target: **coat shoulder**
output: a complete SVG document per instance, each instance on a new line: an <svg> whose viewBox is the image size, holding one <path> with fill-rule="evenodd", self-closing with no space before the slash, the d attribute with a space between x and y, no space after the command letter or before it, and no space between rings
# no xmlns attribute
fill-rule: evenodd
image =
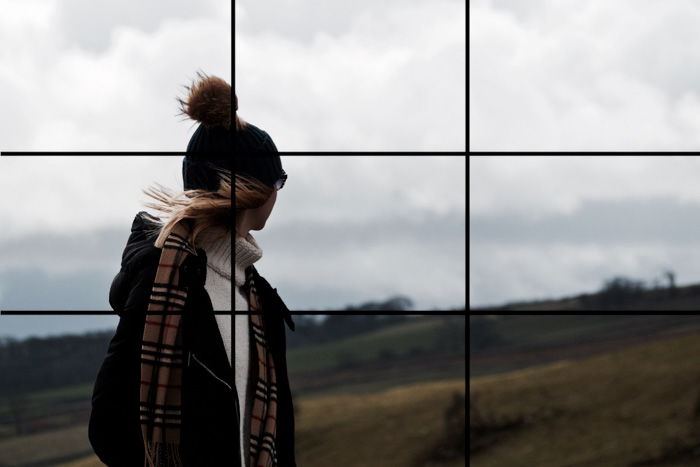
<svg viewBox="0 0 700 467"><path fill-rule="evenodd" d="M132 223L131 230L122 255L121 268L114 278L110 287L109 301L113 309L119 312L131 309L145 309L156 273L162 250L154 245L161 228L160 220L144 211L140 211L135 217ZM186 267L181 272L181 281L196 284L202 282L205 269L202 264L206 264L206 256L204 250L198 249L198 256L189 254L185 260Z"/></svg>

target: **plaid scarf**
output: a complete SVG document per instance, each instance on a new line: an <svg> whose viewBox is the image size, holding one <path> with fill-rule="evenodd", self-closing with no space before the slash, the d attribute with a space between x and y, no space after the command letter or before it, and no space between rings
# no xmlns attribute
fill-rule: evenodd
<svg viewBox="0 0 700 467"><path fill-rule="evenodd" d="M250 342L256 344L251 346L251 363L249 376L255 384L255 390L250 417L250 438L249 455L251 467L268 467L277 466L276 437L277 411L277 378L272 353L269 349L261 313L250 313L249 319ZM247 292L250 312L260 312L261 309L252 275L252 268L249 268L243 289Z"/></svg>
<svg viewBox="0 0 700 467"><path fill-rule="evenodd" d="M187 296L187 287L179 287L179 269L188 254L198 254L187 240L188 234L187 228L181 224L176 224L164 244L148 304L141 349L140 414L141 428L145 452L144 467L182 467L179 448L181 432L181 391L182 373L184 366L184 355L180 325L181 317Z"/></svg>
<svg viewBox="0 0 700 467"><path fill-rule="evenodd" d="M187 296L187 287L179 287L179 269L188 254L198 254L187 240L189 232L183 224L176 224L164 244L148 304L141 349L140 412L141 428L145 454L144 467L179 467L183 465L180 455L182 400L181 394L184 357L180 324ZM276 373L272 354L269 350L261 314L251 313L249 317L250 342L255 342L251 349L250 379L255 382L255 390L250 417L250 465L256 467L268 467L277 466L277 456L275 443L277 412L277 396ZM245 286L249 300L249 311L257 312L261 310L252 274L248 274Z"/></svg>

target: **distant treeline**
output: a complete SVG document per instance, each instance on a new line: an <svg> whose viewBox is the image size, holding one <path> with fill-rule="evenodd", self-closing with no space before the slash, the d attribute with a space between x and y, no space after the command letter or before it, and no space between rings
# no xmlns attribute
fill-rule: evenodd
<svg viewBox="0 0 700 467"><path fill-rule="evenodd" d="M114 333L113 331L99 331L76 335L64 335L44 338L32 337L21 341L11 338L5 338L0 345L0 396L7 396L42 389L47 389L83 383L93 380L106 353L108 343Z"/></svg>
<svg viewBox="0 0 700 467"><path fill-rule="evenodd" d="M407 317L403 315L385 315L371 314L367 315L331 315L322 321L311 316L299 315L294 315L295 331L287 334L287 344L289 348L335 341L355 335L405 321ZM383 302L368 302L355 306L351 305L340 311L406 311L413 307L413 303L409 298L401 296L395 296Z"/></svg>
<svg viewBox="0 0 700 467"><path fill-rule="evenodd" d="M640 280L623 276L616 276L605 280L599 290L593 293L585 293L560 299L512 302L504 305L472 308L473 311L587 311L695 311L700 305L700 285L694 285L680 287L676 285L676 274L672 271L665 271L662 276L649 281Z"/></svg>

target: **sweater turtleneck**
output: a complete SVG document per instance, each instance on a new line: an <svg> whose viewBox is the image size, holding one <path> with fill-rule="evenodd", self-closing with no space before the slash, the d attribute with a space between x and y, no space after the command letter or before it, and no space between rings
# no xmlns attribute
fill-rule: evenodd
<svg viewBox="0 0 700 467"><path fill-rule="evenodd" d="M231 271L231 242L230 231L220 230L212 232L203 233L199 243L204 250L207 256L207 266L208 272L216 274L224 280L228 281L230 289ZM229 295L229 300L224 309L230 309L230 292Z"/></svg>
<svg viewBox="0 0 700 467"><path fill-rule="evenodd" d="M245 270L257 261L262 258L262 250L257 243L252 235L249 233L244 237L236 235L235 244L235 283L237 287L241 287L245 281ZM245 310L247 312L247 306Z"/></svg>

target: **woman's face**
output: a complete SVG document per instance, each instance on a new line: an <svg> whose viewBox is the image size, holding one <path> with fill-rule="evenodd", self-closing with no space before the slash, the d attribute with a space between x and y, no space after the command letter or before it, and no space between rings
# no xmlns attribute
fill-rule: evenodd
<svg viewBox="0 0 700 467"><path fill-rule="evenodd" d="M259 207L254 209L249 209L245 211L245 222L250 230L258 231L263 229L271 213L277 198L277 190L275 190L266 202L266 203Z"/></svg>

